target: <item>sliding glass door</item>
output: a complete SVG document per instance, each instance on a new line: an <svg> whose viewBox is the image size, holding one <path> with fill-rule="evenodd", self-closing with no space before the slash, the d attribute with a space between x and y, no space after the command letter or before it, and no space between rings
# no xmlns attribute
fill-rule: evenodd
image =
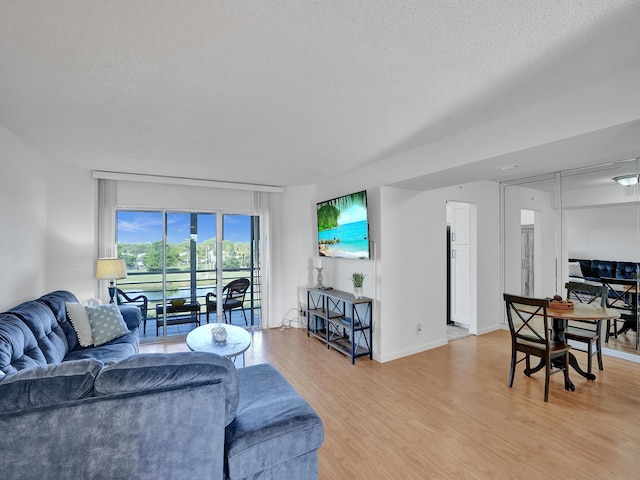
<svg viewBox="0 0 640 480"><path fill-rule="evenodd" d="M118 256L125 258L129 278L119 281L118 287L130 298L143 294L148 300L147 314L143 327L143 338L154 338L186 334L194 328L206 322L228 322L247 327L260 326L260 284L258 248L259 241L258 218L254 216L214 213L167 211L160 212L119 210L117 214L117 236ZM238 278L247 278L249 285L241 302L232 309L224 309L224 302L212 302L217 298L224 298L226 285ZM207 304L207 293L211 301ZM222 230L223 236L217 235Z"/></svg>
<svg viewBox="0 0 640 480"><path fill-rule="evenodd" d="M221 275L224 287L235 280L244 279L249 280L248 287L241 301L242 307L232 309L222 313L228 322L236 325L253 327L260 324L260 295L259 244L258 217L245 215L225 214L222 218L222 229L223 233L221 245L222 255L222 268Z"/></svg>

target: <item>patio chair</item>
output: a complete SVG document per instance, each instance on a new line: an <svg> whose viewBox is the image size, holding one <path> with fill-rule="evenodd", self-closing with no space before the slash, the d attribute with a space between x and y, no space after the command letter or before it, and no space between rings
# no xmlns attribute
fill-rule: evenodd
<svg viewBox="0 0 640 480"><path fill-rule="evenodd" d="M118 305L125 304L130 304L138 306L140 309L143 322L143 333L146 333L146 326L148 303L148 298L144 295L139 295L135 297L131 297L124 292L120 289L116 289L116 300Z"/></svg>
<svg viewBox="0 0 640 480"><path fill-rule="evenodd" d="M247 291L250 285L249 279L245 278L239 278L226 285L223 289L223 312L225 323L231 323L231 311L234 309L239 309L241 310L245 320L245 324L248 325L248 322L244 308L244 299ZM217 300L215 292L209 292L206 296L206 320L209 324L209 313L217 311ZM229 311L229 322L227 322L226 312Z"/></svg>

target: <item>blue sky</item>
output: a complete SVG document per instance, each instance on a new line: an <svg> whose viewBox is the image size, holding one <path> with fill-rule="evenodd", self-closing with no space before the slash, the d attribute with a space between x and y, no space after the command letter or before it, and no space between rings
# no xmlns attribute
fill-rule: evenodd
<svg viewBox="0 0 640 480"><path fill-rule="evenodd" d="M118 243L141 243L158 241L162 239L162 232L163 216L162 212L119 211L117 215L117 227ZM250 216L240 215L224 215L224 239L234 241L250 241ZM167 213L167 219L168 241L174 243L180 243L190 238L190 213ZM198 243L216 236L216 214L198 214Z"/></svg>

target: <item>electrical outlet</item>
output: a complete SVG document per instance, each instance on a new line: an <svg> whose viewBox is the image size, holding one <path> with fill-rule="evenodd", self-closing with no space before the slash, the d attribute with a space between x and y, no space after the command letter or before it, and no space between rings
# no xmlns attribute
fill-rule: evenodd
<svg viewBox="0 0 640 480"><path fill-rule="evenodd" d="M422 325L419 321L416 326L416 335L420 335L418 334L422 333Z"/></svg>

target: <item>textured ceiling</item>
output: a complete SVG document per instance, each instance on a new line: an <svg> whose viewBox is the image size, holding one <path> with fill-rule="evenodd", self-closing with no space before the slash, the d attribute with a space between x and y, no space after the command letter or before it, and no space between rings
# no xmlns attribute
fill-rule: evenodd
<svg viewBox="0 0 640 480"><path fill-rule="evenodd" d="M550 97L640 63L640 1L483 0L379 1L371 0L173 1L121 0L1 0L0 13L0 123L52 159L86 168L273 185L312 184Z"/></svg>

